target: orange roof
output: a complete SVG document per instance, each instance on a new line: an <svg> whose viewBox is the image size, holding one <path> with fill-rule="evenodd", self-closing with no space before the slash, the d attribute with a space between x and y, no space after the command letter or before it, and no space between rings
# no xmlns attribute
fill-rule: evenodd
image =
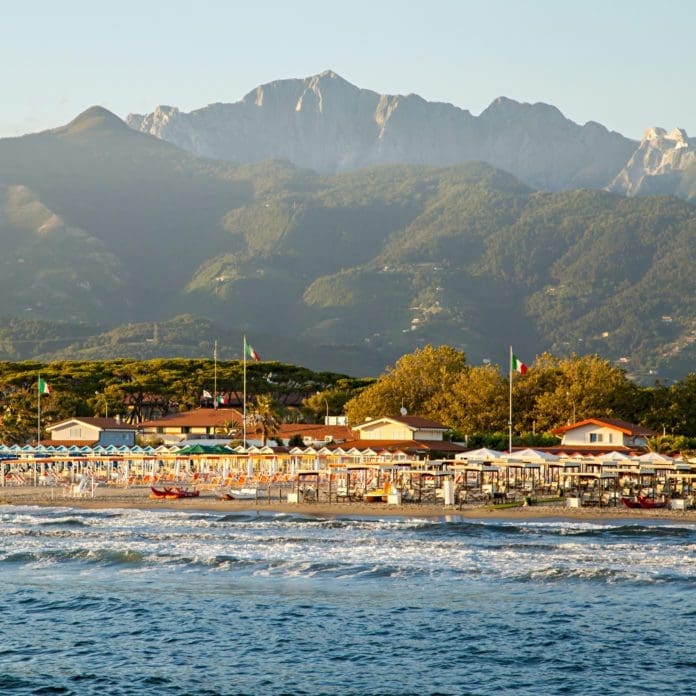
<svg viewBox="0 0 696 696"><path fill-rule="evenodd" d="M425 429L448 430L447 426L445 426L435 421L419 416L384 416L372 419L355 426L354 429L359 430L381 421L386 420L392 421L404 424L412 429Z"/></svg>
<svg viewBox="0 0 696 696"><path fill-rule="evenodd" d="M243 423L243 413L237 409L231 408L201 408L185 412L181 412L169 415L162 418L143 422L138 426L142 428L173 427L220 427L228 424L231 422L241 426Z"/></svg>
<svg viewBox="0 0 696 696"><path fill-rule="evenodd" d="M289 438L295 435L299 435L303 437L311 437L316 440L324 440L327 436L331 436L334 441L346 441L354 436L351 430L348 426L335 426L320 424L281 424L277 434L281 437L285 438Z"/></svg>
<svg viewBox="0 0 696 696"><path fill-rule="evenodd" d="M359 439L344 442L339 445L344 450L355 448L359 450L367 449L392 451L401 450L405 452L412 451L431 452L465 452L467 448L461 445L447 441L433 440L375 440Z"/></svg>
<svg viewBox="0 0 696 696"><path fill-rule="evenodd" d="M655 431L619 419L609 418L588 418L576 423L559 427L551 432L556 435L561 435L567 432L586 425L594 425L606 427L619 431L627 435L653 437L659 434Z"/></svg>
<svg viewBox="0 0 696 696"><path fill-rule="evenodd" d="M92 447L98 444L98 440L41 440L40 444L47 446L59 447L60 446L70 447L74 446L81 447L87 446L88 447Z"/></svg>
<svg viewBox="0 0 696 696"><path fill-rule="evenodd" d="M643 448L634 448L623 445L593 444L583 445L585 444L574 444L570 445L562 445L533 447L535 450L554 454L565 454L570 455L574 454L583 455L599 455L614 452L621 452L625 454L630 454L637 451L643 451ZM521 447L513 447L513 456L516 451L525 449Z"/></svg>

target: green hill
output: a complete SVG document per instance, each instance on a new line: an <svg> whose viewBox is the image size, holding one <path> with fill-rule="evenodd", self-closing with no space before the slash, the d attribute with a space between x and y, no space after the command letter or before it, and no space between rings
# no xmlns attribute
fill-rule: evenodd
<svg viewBox="0 0 696 696"><path fill-rule="evenodd" d="M264 357L353 374L376 374L402 354L426 343L446 343L465 351L470 360L504 362L509 344L528 361L545 349L561 354L595 352L626 365L637 377L681 376L696 356L695 208L673 197L626 198L598 191L534 192L500 170L477 162L446 169L397 166L326 178L279 161L238 167L191 156L161 141L133 131L107 111L94 107L63 128L0 142L0 242L3 252L0 280L0 313L8 318L0 329L0 359L209 356L213 339L236 348L244 331Z"/></svg>

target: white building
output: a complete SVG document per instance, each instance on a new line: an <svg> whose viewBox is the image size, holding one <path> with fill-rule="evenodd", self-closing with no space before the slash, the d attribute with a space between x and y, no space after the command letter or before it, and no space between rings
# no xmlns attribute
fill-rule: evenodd
<svg viewBox="0 0 696 696"><path fill-rule="evenodd" d="M617 419L605 418L589 418L576 423L555 429L552 433L562 438L561 446L566 447L584 447L591 446L607 448L642 448L647 447L649 438L657 436L658 432Z"/></svg>

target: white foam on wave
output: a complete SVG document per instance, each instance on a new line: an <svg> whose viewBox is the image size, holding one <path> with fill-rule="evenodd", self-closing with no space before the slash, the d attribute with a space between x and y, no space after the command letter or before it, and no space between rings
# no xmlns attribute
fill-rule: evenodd
<svg viewBox="0 0 696 696"><path fill-rule="evenodd" d="M102 558L105 550L123 553L134 552L143 558L137 568L123 567L116 572L139 573L175 566L183 572L248 573L266 576L309 577L324 575L345 579L381 573L392 578L424 576L434 579L459 574L514 580L552 581L558 578L602 578L609 582L632 580L657 581L665 577L696 578L695 544L681 544L669 539L630 537L620 539L582 534L613 526L594 522L466 522L460 532L446 523L403 518L369 519L300 519L287 515L240 515L239 522L222 515L193 516L190 512L134 510L79 518L79 511L48 512L35 510L16 510L1 533L12 538L11 552L6 544L5 553L34 553L36 569L58 564L59 553L80 547L85 550L84 562ZM75 519L85 519L86 525L70 526ZM35 532L51 528L51 533Z"/></svg>

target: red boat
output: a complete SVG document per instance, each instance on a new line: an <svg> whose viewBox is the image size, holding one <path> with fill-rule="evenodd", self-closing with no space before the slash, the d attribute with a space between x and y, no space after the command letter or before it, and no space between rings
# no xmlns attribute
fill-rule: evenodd
<svg viewBox="0 0 696 696"><path fill-rule="evenodd" d="M200 492L201 491L180 486L165 486L160 488L152 486L151 491L150 498L155 499L178 499L198 497L200 496Z"/></svg>
<svg viewBox="0 0 696 696"><path fill-rule="evenodd" d="M629 497L621 497L622 504L627 508L636 509L661 509L669 507L669 501L665 499L659 500L645 496Z"/></svg>
<svg viewBox="0 0 696 696"><path fill-rule="evenodd" d="M669 501L665 499L658 500L654 498L646 497L642 496L638 496L638 502L641 508L648 509L658 509L667 508L669 504Z"/></svg>

